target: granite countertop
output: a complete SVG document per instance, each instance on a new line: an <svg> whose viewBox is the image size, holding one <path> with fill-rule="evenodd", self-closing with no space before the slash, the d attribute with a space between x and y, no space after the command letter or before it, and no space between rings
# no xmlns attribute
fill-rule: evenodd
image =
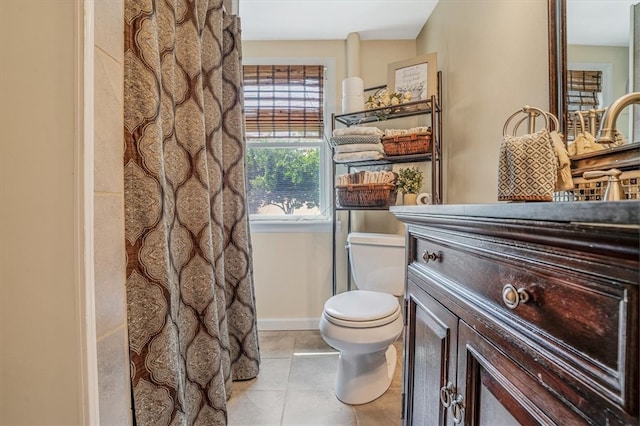
<svg viewBox="0 0 640 426"><path fill-rule="evenodd" d="M389 209L392 213L402 216L459 216L544 221L619 225L640 227L640 201L622 201L600 202L536 202L514 203L474 204L454 204L407 206L394 206Z"/></svg>

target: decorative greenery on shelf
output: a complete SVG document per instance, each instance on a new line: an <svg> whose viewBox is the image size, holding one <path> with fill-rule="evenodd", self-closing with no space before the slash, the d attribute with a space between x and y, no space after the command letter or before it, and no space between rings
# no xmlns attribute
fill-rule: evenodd
<svg viewBox="0 0 640 426"><path fill-rule="evenodd" d="M402 168L398 170L398 177L396 183L397 188L404 194L413 193L417 193L422 186L423 174L416 166L409 168Z"/></svg>

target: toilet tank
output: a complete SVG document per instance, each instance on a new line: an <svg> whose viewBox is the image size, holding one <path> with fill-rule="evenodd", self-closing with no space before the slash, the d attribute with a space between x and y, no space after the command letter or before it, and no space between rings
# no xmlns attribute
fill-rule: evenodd
<svg viewBox="0 0 640 426"><path fill-rule="evenodd" d="M406 265L405 252L405 239L404 235L373 233L349 233L347 240L350 252L349 256L352 274L357 288L363 290L377 291L400 296L404 295L404 289Z"/></svg>

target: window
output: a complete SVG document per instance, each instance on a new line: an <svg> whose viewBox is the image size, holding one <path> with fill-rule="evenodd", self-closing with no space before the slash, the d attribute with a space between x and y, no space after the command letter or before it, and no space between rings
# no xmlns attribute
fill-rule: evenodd
<svg viewBox="0 0 640 426"><path fill-rule="evenodd" d="M568 119L566 134L568 140L573 140L575 134L587 131L589 126L586 124L587 129L581 129L575 113L579 111L586 114L589 110L597 110L602 103L602 71L594 70L568 70L567 77L567 92L566 99ZM599 128L601 118L601 114L597 114L595 118L594 128Z"/></svg>
<svg viewBox="0 0 640 426"><path fill-rule="evenodd" d="M251 220L270 219L287 219L323 218L328 210L324 182L326 174L324 170L326 145L324 141L324 65L243 65L244 101L247 147L248 199Z"/></svg>

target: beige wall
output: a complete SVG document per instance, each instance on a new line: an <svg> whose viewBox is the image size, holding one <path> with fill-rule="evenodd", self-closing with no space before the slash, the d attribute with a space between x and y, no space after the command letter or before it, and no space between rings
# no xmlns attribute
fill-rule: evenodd
<svg viewBox="0 0 640 426"><path fill-rule="evenodd" d="M76 286L74 185L77 169L74 148L74 9L72 0L0 0L0 98L0 135L0 287L0 424L80 424L83 409L79 392L81 343L79 338L78 297ZM445 90L443 94L446 201L451 202L494 202L497 154L504 119L524 104L547 105L546 37L546 2L468 2L441 0L433 17L416 41L361 42L361 67L366 87L386 83L386 64L424 53L437 52ZM120 110L121 56L114 48L120 41L118 11L122 0L102 0L95 3L97 15L95 61L96 93L95 254L96 304L101 414L103 422L128 422L128 380L124 338L121 240L114 235L122 230L121 136ZM327 232L298 234L253 233L256 292L259 319L303 320L318 317L331 286L331 234ZM306 42L244 42L244 57L279 56L335 57L336 69L336 100L339 105L340 82L345 75L344 41ZM356 224L361 231L380 226L396 229L393 219L364 219Z"/></svg>
<svg viewBox="0 0 640 426"><path fill-rule="evenodd" d="M548 108L547 2L543 0L510 2L498 1L467 2L452 0L441 0L433 14L416 41L361 41L361 73L367 87L387 84L387 64L423 54L437 52L439 69L443 72L443 112L444 198L446 203L483 203L496 201L498 152L504 121L515 111L526 105ZM262 257L272 249L281 254L282 264L302 253L313 252L309 247L320 245L331 250L331 236L299 236L295 247L287 244L291 241L274 234L253 234L254 260L256 264L256 294L259 318L305 315L314 317L320 314L324 300L330 294L317 289L330 288L330 279L324 271L331 269L331 258L320 257L329 263L301 261L289 264L290 276L282 278L275 272L280 270L278 258ZM329 42L244 42L244 56L315 56L330 55L335 57L337 66L336 99L339 108L341 88L340 83L344 75L344 41ZM397 233L402 231L401 225L387 213L374 212L354 217L354 230ZM339 262L344 258L344 226L338 244ZM310 263L319 273L311 273L306 269ZM339 288L343 288L345 279L342 273ZM345 223L345 212L338 217ZM427 177L423 190L430 185ZM431 170L427 164L425 174ZM311 301L307 297L319 297Z"/></svg>
<svg viewBox="0 0 640 426"><path fill-rule="evenodd" d="M439 67L443 74L443 120L444 194L445 204L488 203L497 201L497 175L498 153L504 123L511 114L526 105L548 109L548 77L547 0L528 0L510 1L488 0L476 1L440 0L417 40L417 54L437 52Z"/></svg>
<svg viewBox="0 0 640 426"><path fill-rule="evenodd" d="M611 78L611 88L610 99L605 101L606 106L610 105L614 100L629 92L628 88L629 80L629 47L607 47L597 46L569 45L567 48L567 65L579 63L609 65L611 69L611 75L606 78ZM626 135L628 135L629 123L629 112L630 108L624 108L618 117L616 124L616 128L620 130ZM587 66L580 69L589 69Z"/></svg>
<svg viewBox="0 0 640 426"><path fill-rule="evenodd" d="M95 96L94 167L95 300L100 418L101 424L124 426L131 423L125 281L124 214L123 125L123 4L124 0L97 0L95 5L94 84Z"/></svg>
<svg viewBox="0 0 640 426"><path fill-rule="evenodd" d="M431 52L437 52L439 69L443 72L443 112L444 198L446 203L483 203L496 201L498 152L504 121L515 111L526 105L548 107L547 15L546 0L509 2L497 1L464 2L453 0L441 0L416 41L360 41L360 56L362 76L367 87L387 84L387 64ZM259 319L263 321L285 317L293 320L318 317L331 287L331 234L304 234L293 237L269 233L261 234L253 233L256 292ZM244 57L330 56L336 58L336 75L335 88L336 110L340 108L341 82L345 75L345 41L317 42L256 42L244 41ZM388 213L372 212L354 215L353 229L358 231L402 233L402 226ZM347 213L340 213L339 217L344 226L338 240L339 289L344 289L344 244ZM313 259L303 257L305 253L317 255L319 246L327 255ZM289 272L284 277L280 272L284 267ZM427 164L425 171L428 175L430 169ZM428 177L423 188L428 188Z"/></svg>
<svg viewBox="0 0 640 426"><path fill-rule="evenodd" d="M362 41L360 54L362 77L367 87L387 84L387 64L431 52L438 53L439 69L443 71L443 138L445 203L483 203L496 201L498 152L504 122L508 116L525 105L548 107L547 17L546 0L509 2L497 1L466 2L451 0L440 0L436 10L416 41ZM331 269L331 255L313 259L299 259L300 253L316 253L315 246L331 251L331 235L298 235L295 245L281 234L254 234L253 238L258 313L260 320L279 318L318 317L331 285L331 277L325 272ZM244 41L244 58L276 56L330 56L336 58L335 100L339 111L342 79L345 75L345 42L254 42ZM402 233L402 226L388 213L374 212L354 216L354 231ZM338 270L343 271L346 213L339 213L344 226L338 240ZM339 289L344 288L345 278L343 272L339 279ZM291 272L284 277L278 272L286 267ZM427 178L424 187L430 184ZM277 256L267 254L277 252Z"/></svg>
<svg viewBox="0 0 640 426"><path fill-rule="evenodd" d="M252 232L252 238L257 310L260 328L316 328L325 301L331 296L332 280L332 236L326 227L324 232L274 233ZM335 75L332 98L328 106L329 112L341 113L341 81L347 76L346 63L346 40L333 40L328 41L243 41L243 58L247 61L254 61L260 58L328 58L335 63ZM386 84L386 66L388 62L395 62L415 56L415 40L397 41L360 41L360 71L366 88ZM400 232L399 223L389 212L378 212L371 216L354 218L354 230L362 230L366 227L388 232ZM339 216L343 223L343 232L338 236L339 288L344 289L346 285L345 245L346 213L342 212Z"/></svg>
<svg viewBox="0 0 640 426"><path fill-rule="evenodd" d="M567 63L594 63L611 64L613 73L612 75L613 87L613 97L610 101L612 102L628 92L627 88L629 81L629 51L628 47L609 47L597 46L569 45L567 48Z"/></svg>
<svg viewBox="0 0 640 426"><path fill-rule="evenodd" d="M73 285L82 268L74 263L76 253L83 248L75 245L77 221L75 187L81 154L74 145L74 132L79 128L74 93L77 84L74 54L78 40L74 40L76 6L73 1L4 1L0 2L2 53L0 64L2 138L0 162L2 189L0 232L2 292L0 357L0 425L85 425L87 404L80 395L81 383L82 345L79 332L80 291ZM85 140L87 156L95 155L93 209L95 265L86 269L95 273L95 304L100 422L104 425L130 425L130 413L124 281L122 135L123 21L122 0L99 0L90 9L95 13L94 78L95 113L94 140ZM26 33L23 28L40 29Z"/></svg>
<svg viewBox="0 0 640 426"><path fill-rule="evenodd" d="M77 287L79 268L75 263L79 248L77 243L76 174L76 128L75 92L76 88L75 8L74 1L1 0L0 8L0 190L0 425L79 425L83 416L81 389L83 347L80 336L79 304Z"/></svg>

